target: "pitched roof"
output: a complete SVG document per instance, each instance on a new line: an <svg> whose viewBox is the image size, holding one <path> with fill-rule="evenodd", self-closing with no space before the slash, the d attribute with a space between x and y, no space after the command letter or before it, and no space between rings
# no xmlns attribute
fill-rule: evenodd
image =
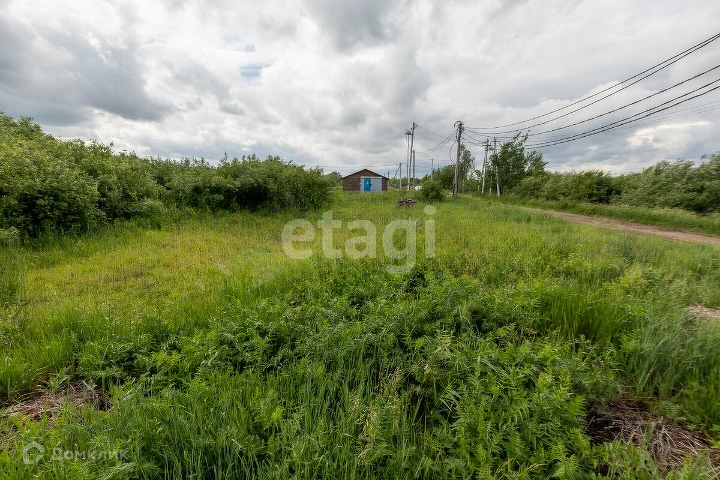
<svg viewBox="0 0 720 480"><path fill-rule="evenodd" d="M367 169L363 169L356 172L350 174L343 177L341 178L345 178L359 174L365 174L368 176L373 176L385 178L389 178L385 176L372 171Z"/></svg>

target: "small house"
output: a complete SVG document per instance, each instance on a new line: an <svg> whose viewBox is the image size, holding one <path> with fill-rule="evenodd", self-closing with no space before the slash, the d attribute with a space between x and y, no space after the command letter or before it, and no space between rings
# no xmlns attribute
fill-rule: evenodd
<svg viewBox="0 0 720 480"><path fill-rule="evenodd" d="M378 192L387 191L388 187L388 178L367 169L363 169L359 171L346 176L342 178L343 191L358 192Z"/></svg>

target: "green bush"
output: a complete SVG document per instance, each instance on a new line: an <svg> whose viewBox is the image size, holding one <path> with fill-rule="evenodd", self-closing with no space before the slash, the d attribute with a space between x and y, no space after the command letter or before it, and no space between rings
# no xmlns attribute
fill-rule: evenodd
<svg viewBox="0 0 720 480"><path fill-rule="evenodd" d="M438 202L444 200L445 196L444 190L442 184L435 180L431 179L427 179L422 182L421 187L419 194L420 199L424 201L429 203Z"/></svg>
<svg viewBox="0 0 720 480"><path fill-rule="evenodd" d="M539 174L525 177L513 188L511 193L523 197L554 201L585 202L603 204L614 203L638 207L682 209L705 215L720 211L720 154L715 154L706 161L698 164L685 160L672 163L663 161L641 172L614 177L599 171Z"/></svg>
<svg viewBox="0 0 720 480"><path fill-rule="evenodd" d="M212 165L204 160L186 159L179 162L156 159L143 159L132 153L113 153L111 147L95 142L87 144L79 140L63 142L43 133L28 117L15 122L11 117L0 114L0 229L15 228L21 237L33 237L47 231L62 232L87 230L103 222L121 219L141 219L153 225L161 224L169 208L177 207L211 211L246 209L254 210L291 208L302 210L317 208L326 202L334 180L317 170L307 170L272 156L262 161L253 155Z"/></svg>
<svg viewBox="0 0 720 480"><path fill-rule="evenodd" d="M99 197L96 181L64 162L38 155L33 152L21 152L17 155L9 155L4 150L0 159L0 227L17 229L25 235L35 236L44 231L53 231L57 232L83 230L91 227L102 221L105 215L97 207Z"/></svg>
<svg viewBox="0 0 720 480"><path fill-rule="evenodd" d="M641 173L633 174L621 178L622 186L622 194L617 202L629 205L647 207L681 208L703 214L720 211L720 154L715 154L706 162L695 165L692 161L661 162L647 169Z"/></svg>
<svg viewBox="0 0 720 480"><path fill-rule="evenodd" d="M511 193L522 196L547 200L566 200L608 204L619 192L613 178L601 171L585 171L587 172L557 173L534 175L522 179Z"/></svg>

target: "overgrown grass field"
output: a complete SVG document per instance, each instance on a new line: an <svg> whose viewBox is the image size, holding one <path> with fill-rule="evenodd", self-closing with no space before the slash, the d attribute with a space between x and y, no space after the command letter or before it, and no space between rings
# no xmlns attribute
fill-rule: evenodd
<svg viewBox="0 0 720 480"><path fill-rule="evenodd" d="M284 224L301 216L315 225L324 213L226 213L181 219L153 229L122 222L79 237L45 237L25 245L0 246L0 403L0 474L7 478L596 478L709 478L718 474L716 457L720 430L720 320L695 314L693 307L720 308L720 248L601 230L481 199L461 197L438 203L432 215L421 205L398 210L396 194L348 195L337 192L327 208L343 226L333 231L336 250L359 233L347 227L352 220L370 220L377 228L377 258L324 258L321 231L310 241L295 244L314 253L302 261L287 257L281 243ZM597 440L588 429L589 418L609 400L636 404L703 439L707 447L670 468L653 454L651 445ZM382 243L383 228L395 220L416 220L417 259L405 274L389 273L387 267L402 261L388 257ZM44 394L78 391L80 384L92 392L90 400L65 403L34 416L21 407ZM425 239L435 236L435 258L425 258ZM395 235L398 247L409 238Z"/></svg>

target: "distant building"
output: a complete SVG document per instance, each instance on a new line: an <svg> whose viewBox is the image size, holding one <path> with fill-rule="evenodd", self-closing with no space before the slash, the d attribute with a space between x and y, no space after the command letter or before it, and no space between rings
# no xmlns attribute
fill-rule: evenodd
<svg viewBox="0 0 720 480"><path fill-rule="evenodd" d="M366 192L378 192L387 191L388 187L388 178L367 169L364 169L346 176L342 178L343 191Z"/></svg>

